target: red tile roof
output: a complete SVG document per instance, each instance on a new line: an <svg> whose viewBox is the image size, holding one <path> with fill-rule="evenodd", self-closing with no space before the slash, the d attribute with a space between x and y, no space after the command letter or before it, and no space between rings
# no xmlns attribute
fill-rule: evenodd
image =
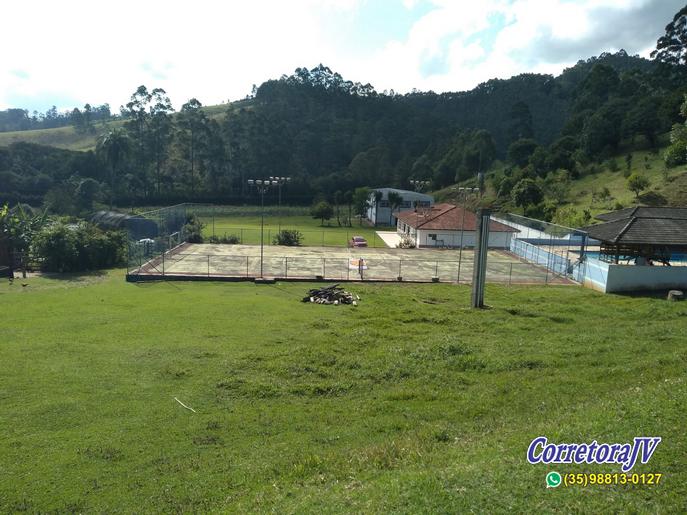
<svg viewBox="0 0 687 515"><path fill-rule="evenodd" d="M413 228L418 228L421 230L448 230L455 231L459 230L472 231L476 231L476 217L474 213L466 209L451 204L443 203L434 205L429 209L425 209L419 208L417 212L413 210L402 211L396 214L397 218ZM490 232L519 232L514 228L492 220L490 223Z"/></svg>

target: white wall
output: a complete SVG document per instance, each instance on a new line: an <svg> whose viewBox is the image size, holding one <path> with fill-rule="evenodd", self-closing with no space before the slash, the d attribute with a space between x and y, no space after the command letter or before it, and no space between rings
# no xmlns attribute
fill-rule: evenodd
<svg viewBox="0 0 687 515"><path fill-rule="evenodd" d="M422 230L419 231L419 238L420 246L425 247L443 246L454 247L460 247L461 243L461 231L450 231ZM489 248L509 248L510 245L511 233L501 232L490 232L489 237ZM463 247L474 247L476 240L476 231L463 231L462 243ZM429 237L430 234L436 234L437 242Z"/></svg>
<svg viewBox="0 0 687 515"><path fill-rule="evenodd" d="M635 291L648 290L665 290L673 288L678 288L682 289L687 288L687 267L683 266L674 266L670 267L660 266L648 266L622 265L610 264L608 267L608 273L605 291L609 292Z"/></svg>

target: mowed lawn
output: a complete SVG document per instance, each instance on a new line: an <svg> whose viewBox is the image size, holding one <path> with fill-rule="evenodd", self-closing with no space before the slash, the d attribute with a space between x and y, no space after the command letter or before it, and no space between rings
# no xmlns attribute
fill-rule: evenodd
<svg viewBox="0 0 687 515"><path fill-rule="evenodd" d="M328 221L323 227L320 221L306 215L294 215L279 217L275 215L265 216L264 225L264 244L271 244L275 236L280 229L294 229L300 231L303 236L302 244L309 246L346 246L348 241L354 236L362 236L367 240L370 247L387 247L380 237L376 235L376 230L389 231L395 231L395 228L381 226L376 229L366 225L361 226L355 222L352 227L338 226L335 219ZM231 235L238 236L242 243L251 245L260 244L261 220L260 215L246 216L219 215L214 217L206 215L200 218L205 225L203 232L205 237L215 236L220 237Z"/></svg>
<svg viewBox="0 0 687 515"><path fill-rule="evenodd" d="M687 508L687 437L685 433L687 303L670 303L662 299L605 295L573 287L486 287L488 310L469 310L469 287L451 285L353 284L348 287L362 298L359 306L323 306L299 302L311 285L297 282L258 286L251 283L125 283L122 270L106 274L56 279L34 278L0 286L0 512L277 512L281 513L380 512L581 512L679 513ZM530 441L541 434L556 442L626 442L637 436L662 436L651 462L632 471L664 473L661 485L545 489L546 472L618 472L618 466L528 465L525 454ZM196 411L183 408L175 397Z"/></svg>

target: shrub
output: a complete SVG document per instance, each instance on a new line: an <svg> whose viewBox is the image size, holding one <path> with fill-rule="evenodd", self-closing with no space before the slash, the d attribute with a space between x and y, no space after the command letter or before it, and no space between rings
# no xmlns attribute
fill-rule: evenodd
<svg viewBox="0 0 687 515"><path fill-rule="evenodd" d="M67 225L62 222L58 222L46 227L37 234L33 244L32 251L35 257L41 261L41 270L56 272L74 272L107 268L123 264L125 260L126 244L126 235L120 231L103 231L91 224L84 222Z"/></svg>
<svg viewBox="0 0 687 515"><path fill-rule="evenodd" d="M221 244L239 244L240 240L239 236L233 235L228 235L224 234L226 235L220 237L218 236L212 236L208 238L208 243Z"/></svg>
<svg viewBox="0 0 687 515"><path fill-rule="evenodd" d="M612 158L608 160L607 160L605 164L607 169L611 171L612 172L616 172L620 171L620 166L617 161L616 159Z"/></svg>
<svg viewBox="0 0 687 515"><path fill-rule="evenodd" d="M185 224L182 229L182 232L185 236L185 241L192 243L203 243L203 238L202 233L203 225L199 218L194 214L188 216Z"/></svg>
<svg viewBox="0 0 687 515"><path fill-rule="evenodd" d="M301 246L302 242L303 234L296 230L288 230L284 229L277 233L273 239L273 245L296 246Z"/></svg>
<svg viewBox="0 0 687 515"><path fill-rule="evenodd" d="M395 246L398 248L404 249L408 249L415 248L415 243L413 239L409 236L407 235L401 235L401 241Z"/></svg>

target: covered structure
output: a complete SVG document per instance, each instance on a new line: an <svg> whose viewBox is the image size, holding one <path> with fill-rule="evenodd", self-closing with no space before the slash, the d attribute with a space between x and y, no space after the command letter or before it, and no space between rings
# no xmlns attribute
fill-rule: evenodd
<svg viewBox="0 0 687 515"><path fill-rule="evenodd" d="M599 241L599 260L609 263L631 262L638 265L662 264L668 266L679 263L684 264L687 253L687 208L657 207L634 207L599 215L595 217L603 222L583 229L588 233L589 237Z"/></svg>
<svg viewBox="0 0 687 515"><path fill-rule="evenodd" d="M138 240L146 238L156 238L159 234L158 224L156 220L153 220L140 215L132 215L110 211L97 211L91 218L91 222L102 229L111 230L121 229L127 231L131 240Z"/></svg>
<svg viewBox="0 0 687 515"><path fill-rule="evenodd" d="M371 192L368 202L368 207L366 217L373 225L390 225L392 226L396 224L396 210L401 211L417 207L420 208L427 208L434 204L434 200L432 196L418 192L391 188L377 188ZM401 204L392 210L389 200L389 193L395 193L399 195L401 199ZM381 199L376 202L375 193L381 193Z"/></svg>
<svg viewBox="0 0 687 515"><path fill-rule="evenodd" d="M414 210L403 211L397 214L397 231L401 236L405 235L413 240L417 248L446 247L454 248L475 246L477 218L473 212L453 204L441 203L426 209L419 208ZM509 248L513 234L519 231L508 225L492 220L489 227L489 248Z"/></svg>

